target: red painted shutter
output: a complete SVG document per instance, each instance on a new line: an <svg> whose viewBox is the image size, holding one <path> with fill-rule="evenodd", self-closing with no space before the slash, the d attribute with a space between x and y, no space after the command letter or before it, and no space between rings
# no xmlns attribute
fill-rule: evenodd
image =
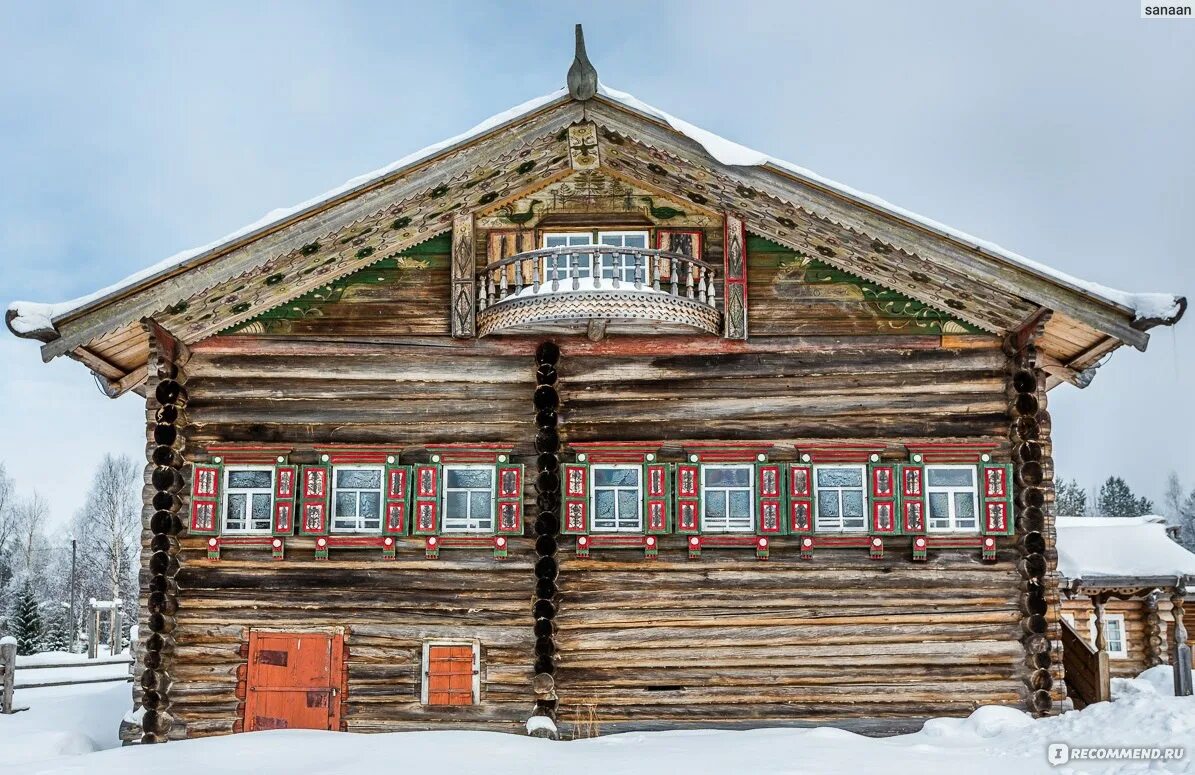
<svg viewBox="0 0 1195 775"><path fill-rule="evenodd" d="M700 485L700 465L693 463L676 464L675 474L676 490L676 532L683 534L697 534L700 530L700 516L701 508Z"/></svg>
<svg viewBox="0 0 1195 775"><path fill-rule="evenodd" d="M441 521L441 466L437 463L414 465L413 475L414 479L413 512L412 532L417 535L433 535L439 532Z"/></svg>
<svg viewBox="0 0 1195 775"><path fill-rule="evenodd" d="M208 535L217 533L221 524L220 513L220 494L223 478L222 467L219 463L203 464L196 463L192 469L191 514L189 534Z"/></svg>
<svg viewBox="0 0 1195 775"><path fill-rule="evenodd" d="M1012 503L1012 488L1011 484L1012 464L984 463L979 466L979 491L981 507L980 520L983 535L1008 535L1014 533L1014 523Z"/></svg>
<svg viewBox="0 0 1195 775"><path fill-rule="evenodd" d="M274 509L272 533L276 536L286 536L293 535L295 526L294 521L296 495L298 487L298 466L286 464L277 464L274 470Z"/></svg>
<svg viewBox="0 0 1195 775"><path fill-rule="evenodd" d="M497 533L512 534L523 534L523 478L524 468L522 464L503 463L497 466L497 515L495 527Z"/></svg>
<svg viewBox="0 0 1195 775"><path fill-rule="evenodd" d="M903 533L908 534L925 534L927 522L925 492L925 477L924 466L920 463L905 463L898 467L899 482L899 498Z"/></svg>
<svg viewBox="0 0 1195 775"><path fill-rule="evenodd" d="M649 534L664 534L669 532L670 522L669 496L671 491L670 484L670 466L665 463L646 463L643 467L644 495L644 531Z"/></svg>
<svg viewBox="0 0 1195 775"><path fill-rule="evenodd" d="M870 518L870 534L899 534L899 523L897 515L897 484L896 465L891 463L873 462L868 465Z"/></svg>
<svg viewBox="0 0 1195 775"><path fill-rule="evenodd" d="M301 470L300 492L299 533L303 535L327 535L329 530L329 510L331 487L331 465L304 465Z"/></svg>
<svg viewBox="0 0 1195 775"><path fill-rule="evenodd" d="M411 467L388 463L384 470L384 487L382 532L386 535L405 535L408 530L408 514L411 483Z"/></svg>
<svg viewBox="0 0 1195 775"><path fill-rule="evenodd" d="M812 479L813 475L812 466L805 464L794 464L789 465L788 478L789 523L788 528L791 534L806 534L813 532Z"/></svg>
<svg viewBox="0 0 1195 775"><path fill-rule="evenodd" d="M786 533L786 521L783 507L784 493L783 475L784 467L781 463L757 462L754 469L755 479L756 531L762 535L778 535Z"/></svg>
<svg viewBox="0 0 1195 775"><path fill-rule="evenodd" d="M591 474L590 466L584 462L566 463L563 468L561 525L563 534L584 534L590 531L589 510L590 478Z"/></svg>

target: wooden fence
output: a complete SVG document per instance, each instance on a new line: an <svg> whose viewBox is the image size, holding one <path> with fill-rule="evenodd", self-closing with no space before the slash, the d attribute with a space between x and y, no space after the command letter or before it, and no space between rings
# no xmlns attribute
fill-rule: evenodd
<svg viewBox="0 0 1195 775"><path fill-rule="evenodd" d="M1107 651L1098 650L1079 634L1067 620L1061 620L1065 676L1068 692L1078 710L1092 703L1111 700L1109 667Z"/></svg>
<svg viewBox="0 0 1195 775"><path fill-rule="evenodd" d="M61 670L71 668L87 668L111 665L131 665L132 661L127 657L116 657L105 659L58 663L16 665L16 643L0 643L0 678L3 688L0 697L0 713L9 714L15 712L13 705L13 694L15 689L28 689L115 682L132 682L131 672L118 676L90 677L65 677L61 680L39 678L37 681L18 682L17 671L36 670Z"/></svg>

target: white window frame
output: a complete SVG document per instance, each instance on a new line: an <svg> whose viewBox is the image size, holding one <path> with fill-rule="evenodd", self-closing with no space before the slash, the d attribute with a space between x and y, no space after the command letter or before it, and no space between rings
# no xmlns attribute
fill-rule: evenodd
<svg viewBox="0 0 1195 775"><path fill-rule="evenodd" d="M348 534L367 534L380 533L384 522L386 478L384 465L372 464L333 465L332 474L332 494L329 525L331 533ZM337 518L336 512L337 496L341 489L337 483L337 472L349 470L362 470L377 471L379 475L379 485L377 489L379 500L378 527L374 528L361 527L349 528L338 528L336 524ZM360 493L374 491L368 488L342 488L345 490L357 493L357 513L356 520L359 525L362 521L360 514Z"/></svg>
<svg viewBox="0 0 1195 775"><path fill-rule="evenodd" d="M443 464L442 469L441 532L446 533L491 533L495 531L496 505L497 466L489 464L459 464ZM450 491L448 484L448 475L450 470L486 470L490 472L489 504L488 527L475 526L468 524L464 526L449 526L448 495ZM466 504L470 515L464 518L467 523L476 523L480 521L471 513L472 505L472 497L466 497ZM481 488L450 488L455 492L478 492Z"/></svg>
<svg viewBox="0 0 1195 775"><path fill-rule="evenodd" d="M220 523L222 534L249 535L268 535L272 533L274 524L276 471L273 465L236 465L224 467ZM234 493L229 486L230 474L243 471L268 471L271 475L269 488L236 488L236 494L247 494L245 521L247 528L230 528L228 524L228 510L229 496ZM253 495L264 493L269 495L269 512L268 525L263 528L252 528L252 505Z"/></svg>
<svg viewBox="0 0 1195 775"><path fill-rule="evenodd" d="M643 495L644 479L643 467L637 464L620 464L602 463L590 465L590 512L593 516L592 529L594 533L643 533L644 501ZM616 525L620 520L618 497L619 492L634 489L637 495L636 500L637 519L635 527L597 527L597 493L599 489L606 490L611 490L615 492L615 519ZM606 485L599 487L596 483L596 473L597 469L616 470L636 470L638 484L633 488L622 485Z"/></svg>
<svg viewBox="0 0 1195 775"><path fill-rule="evenodd" d="M750 533L755 531L756 508L755 489L755 469L753 464L731 463L713 463L701 465L701 533ZM716 469L743 469L748 471L749 512L746 526L731 526L729 513L725 518L725 523L718 525L710 525L706 511L707 493L710 489L724 493L729 512L729 492L743 490L743 488L719 486L709 487L706 482L707 470Z"/></svg>
<svg viewBox="0 0 1195 775"><path fill-rule="evenodd" d="M429 704L430 650L432 646L461 647L467 646L472 648L473 663L472 700L472 705L480 705L480 640L461 640L431 639L423 641L422 648L421 673L421 686L420 703L425 706ZM438 707L454 707L452 706L434 706Z"/></svg>
<svg viewBox="0 0 1195 775"><path fill-rule="evenodd" d="M865 464L836 464L813 465L812 479L815 528L815 532L840 533L867 533L869 526L869 488L868 469ZM838 491L839 514L836 525L828 525L824 522L820 506L820 493L823 488L818 485L819 471L832 469L852 469L859 471L861 485L858 489L861 493L863 506L862 524L858 527L845 527L843 521L843 492L857 489L853 487L824 487L829 491Z"/></svg>
<svg viewBox="0 0 1195 775"><path fill-rule="evenodd" d="M1105 639L1108 643L1107 653L1110 659L1128 659L1128 639L1124 613L1109 613L1105 612L1104 618L1105 630ZM1112 640L1108 635L1108 626L1111 621L1116 621L1120 634L1120 648L1113 650L1112 645ZM1090 641L1094 647L1096 640L1096 618L1094 612L1089 617L1089 623Z"/></svg>
<svg viewBox="0 0 1195 775"><path fill-rule="evenodd" d="M577 278L583 280L592 277L592 268L593 254L576 255L572 254L562 254L556 257L555 266L555 277L552 276L553 264L548 257L544 257L541 275L546 283L555 279L562 282L571 279L570 270L573 265L578 266ZM548 238L566 237L568 247L594 246L594 233L590 231L561 231L559 232L545 232L542 236L542 248L548 248ZM584 237L589 241L574 245L571 241L575 237Z"/></svg>
<svg viewBox="0 0 1195 775"><path fill-rule="evenodd" d="M976 466L961 464L926 464L924 468L925 515L927 531L935 533L978 533L981 525L979 510L979 473ZM973 483L971 487L953 486L930 486L930 471L935 470L970 470ZM970 491L975 525L968 527L959 527L954 495ZM934 527L930 493L948 493L948 518L949 524L945 527Z"/></svg>
<svg viewBox="0 0 1195 775"><path fill-rule="evenodd" d="M612 279L616 273L620 272L619 277L620 283L634 284L636 270L633 258L629 267L625 263L624 258L630 254L612 252L597 254L599 259L598 271L603 280ZM625 238L629 236L642 236L645 249L650 247L651 241L650 231L645 230L617 230L613 231L598 231L595 244L604 247L603 237L620 237L625 244ZM642 281L644 285L650 284L650 279L646 262L644 266L644 276ZM609 247L627 247L623 244ZM608 267L606 261L607 257L611 259ZM608 268L611 274L606 274Z"/></svg>

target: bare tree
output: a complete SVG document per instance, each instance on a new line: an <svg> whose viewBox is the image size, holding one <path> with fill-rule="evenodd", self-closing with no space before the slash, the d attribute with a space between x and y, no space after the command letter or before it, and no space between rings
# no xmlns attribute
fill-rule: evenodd
<svg viewBox="0 0 1195 775"><path fill-rule="evenodd" d="M0 589L5 588L11 578L13 570L11 560L12 543L16 532L14 501L14 482L8 475L4 464L0 461Z"/></svg>
<svg viewBox="0 0 1195 775"><path fill-rule="evenodd" d="M127 455L116 456L109 454L104 457L96 471L83 509L76 515L75 530L79 545L79 570L82 578L80 585L90 595L106 599L121 598L126 601L126 620L134 621L132 608L136 603L136 573L140 548L140 470Z"/></svg>

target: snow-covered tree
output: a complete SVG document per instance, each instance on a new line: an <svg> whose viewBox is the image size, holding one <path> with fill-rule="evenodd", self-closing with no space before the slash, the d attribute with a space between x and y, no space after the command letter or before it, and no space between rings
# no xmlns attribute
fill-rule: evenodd
<svg viewBox="0 0 1195 775"><path fill-rule="evenodd" d="M137 578L139 563L141 521L140 517L142 480L140 469L129 456L106 455L97 468L83 508L76 516L74 528L78 544L79 599L94 597L101 599L121 598L125 601L124 616L126 622L136 622Z"/></svg>
<svg viewBox="0 0 1195 775"><path fill-rule="evenodd" d="M1164 514L1172 524L1179 523L1182 503L1185 494L1180 480L1176 471L1171 471L1168 476L1162 503L1162 510Z"/></svg>
<svg viewBox="0 0 1195 775"><path fill-rule="evenodd" d="M67 609L60 605L50 607L47 613L43 636L40 651L69 651L72 637L72 630Z"/></svg>
<svg viewBox="0 0 1195 775"><path fill-rule="evenodd" d="M13 610L9 618L11 633L17 640L17 653L21 655L35 654L40 648L44 636L37 597L34 593L32 581L26 581L17 595Z"/></svg>
<svg viewBox="0 0 1195 775"><path fill-rule="evenodd" d="M1088 501L1086 491L1074 480L1061 479L1056 483L1055 498L1055 514L1063 516L1085 516L1088 512Z"/></svg>
<svg viewBox="0 0 1195 775"><path fill-rule="evenodd" d="M1189 550L1195 551L1195 488L1183 500L1179 507L1179 517L1178 521L1180 525L1179 542Z"/></svg>
<svg viewBox="0 0 1195 775"><path fill-rule="evenodd" d="M1154 503L1147 498L1136 496L1124 480L1119 477L1112 476L1108 478L1100 488L1096 503L1096 511L1100 516L1113 517L1134 517L1154 513Z"/></svg>

